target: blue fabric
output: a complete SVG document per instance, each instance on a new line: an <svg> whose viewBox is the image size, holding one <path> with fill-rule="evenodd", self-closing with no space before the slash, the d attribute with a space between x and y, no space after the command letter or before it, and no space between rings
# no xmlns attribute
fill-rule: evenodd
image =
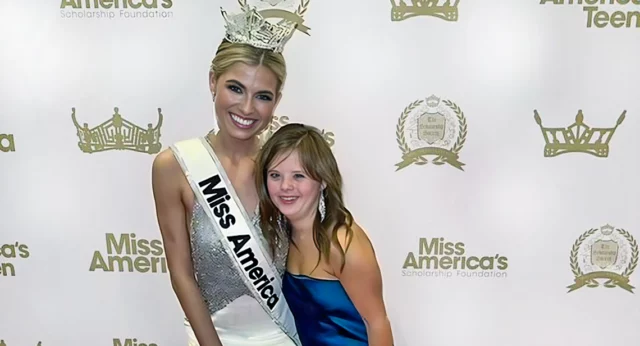
<svg viewBox="0 0 640 346"><path fill-rule="evenodd" d="M368 346L368 341L366 327L363 320L341 284L338 280L318 279L303 275L295 275L285 271L283 282L283 292L294 317L298 333L303 346Z"/></svg>

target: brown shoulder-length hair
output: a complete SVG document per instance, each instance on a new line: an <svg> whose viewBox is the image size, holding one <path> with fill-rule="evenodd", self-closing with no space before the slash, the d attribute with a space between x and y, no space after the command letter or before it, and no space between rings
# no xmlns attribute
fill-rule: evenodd
<svg viewBox="0 0 640 346"><path fill-rule="evenodd" d="M291 123L281 127L266 141L257 157L255 177L259 197L260 217L260 226L270 246L271 252L275 252L275 245L278 240L292 242L290 225L287 221L283 223L287 239L277 231L280 227L278 220L286 220L272 202L267 189L267 177L269 169L279 163L274 161L282 155L286 156L295 151L297 152L303 169L311 179L327 184L322 193L325 199L326 212L324 220L320 221L320 214L317 210L313 226L313 237L315 245L321 255L317 263L323 258L328 261L330 257L331 243L335 244L342 258L342 269L345 262L345 253L353 236L352 226L353 218L351 213L345 206L342 193L343 181L335 158L330 147L318 130L311 126L295 123ZM347 245L343 251L338 241L338 231L342 226L346 228Z"/></svg>

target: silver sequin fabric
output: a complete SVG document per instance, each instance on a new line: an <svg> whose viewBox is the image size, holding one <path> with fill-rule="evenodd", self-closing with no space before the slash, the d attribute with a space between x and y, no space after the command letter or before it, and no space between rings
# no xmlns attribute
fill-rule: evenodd
<svg viewBox="0 0 640 346"><path fill-rule="evenodd" d="M253 296L246 286L225 248L220 235L212 225L204 209L196 200L192 214L191 227L191 240L192 258L195 276L203 298L211 315L222 309L227 305L243 295ZM281 279L285 270L288 247L288 242L279 242L274 259L277 272ZM257 212L252 221L259 231L258 216ZM265 238L260 233L258 239L265 244L265 248L269 248Z"/></svg>

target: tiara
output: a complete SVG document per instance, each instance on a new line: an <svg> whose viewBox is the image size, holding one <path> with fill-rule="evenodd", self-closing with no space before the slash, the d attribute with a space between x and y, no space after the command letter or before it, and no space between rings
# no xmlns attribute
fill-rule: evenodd
<svg viewBox="0 0 640 346"><path fill-rule="evenodd" d="M309 28L302 24L303 20L300 14L278 9L270 9L258 11L247 5L242 7L242 12L237 14L228 14L225 10L221 8L221 12L226 24L225 25L226 32L225 37L229 42L248 44L255 47L274 51L278 53L282 52L286 44L292 36L295 30L299 30L308 35ZM278 23L270 23L266 18L282 18Z"/></svg>

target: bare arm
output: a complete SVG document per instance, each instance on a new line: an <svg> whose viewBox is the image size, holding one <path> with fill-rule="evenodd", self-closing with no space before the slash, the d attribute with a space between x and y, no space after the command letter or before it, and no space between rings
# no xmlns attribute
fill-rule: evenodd
<svg viewBox="0 0 640 346"><path fill-rule="evenodd" d="M186 316L190 323L198 342L202 346L222 346L206 306L199 290L193 273L189 239L186 223L186 215L179 183L185 179L179 165L170 151L165 150L156 157L152 166L152 184L157 218L163 241L172 287Z"/></svg>
<svg viewBox="0 0 640 346"><path fill-rule="evenodd" d="M332 266L345 290L365 322L370 346L393 346L393 337L390 323L387 316L383 295L382 278L373 247L367 235L358 225L353 223L353 236L345 256L345 268L340 272L341 260L336 250L336 255L332 254ZM346 232L342 230L338 234L339 241L344 251L347 244L345 237Z"/></svg>

